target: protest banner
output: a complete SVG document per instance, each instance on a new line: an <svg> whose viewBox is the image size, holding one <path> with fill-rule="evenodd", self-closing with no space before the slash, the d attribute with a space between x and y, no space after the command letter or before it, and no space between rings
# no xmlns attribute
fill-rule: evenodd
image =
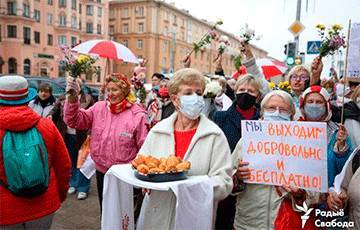
<svg viewBox="0 0 360 230"><path fill-rule="evenodd" d="M347 72L346 76L350 78L360 78L360 23L352 23L349 35L348 42L347 64Z"/></svg>
<svg viewBox="0 0 360 230"><path fill-rule="evenodd" d="M289 185L311 191L323 192L327 192L328 188L327 167L327 134L326 123L314 122L260 121L242 120L242 133L243 145L242 152L243 160L249 162L249 167L251 172L251 176L247 183L265 184L272 185Z"/></svg>

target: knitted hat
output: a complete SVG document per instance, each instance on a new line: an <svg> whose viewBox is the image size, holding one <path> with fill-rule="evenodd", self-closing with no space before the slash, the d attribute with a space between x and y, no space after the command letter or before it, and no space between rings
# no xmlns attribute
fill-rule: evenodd
<svg viewBox="0 0 360 230"><path fill-rule="evenodd" d="M300 108L302 112L302 116L305 117L305 114L303 114L303 111L305 99L308 94L313 93L318 93L323 97L326 102L327 106L327 116L325 119L325 121L329 121L330 120L332 116L330 100L330 96L326 89L321 87L317 85L315 85L306 89L302 94L299 99L299 102Z"/></svg>
<svg viewBox="0 0 360 230"><path fill-rule="evenodd" d="M1 77L0 78L0 104L11 105L19 105L26 104L30 101L36 97L37 93L36 89L30 88L29 90L27 81L24 77L17 75L6 75Z"/></svg>

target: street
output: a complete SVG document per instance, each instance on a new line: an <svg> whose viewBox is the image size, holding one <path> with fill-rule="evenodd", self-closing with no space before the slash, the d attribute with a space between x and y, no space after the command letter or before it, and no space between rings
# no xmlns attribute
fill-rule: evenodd
<svg viewBox="0 0 360 230"><path fill-rule="evenodd" d="M77 200L76 195L68 195L66 201L62 205L60 209L56 213L52 225L51 230L77 229L81 229L94 230L100 229L100 213L96 185L96 179L94 176L91 181L91 186L89 195L86 200Z"/></svg>

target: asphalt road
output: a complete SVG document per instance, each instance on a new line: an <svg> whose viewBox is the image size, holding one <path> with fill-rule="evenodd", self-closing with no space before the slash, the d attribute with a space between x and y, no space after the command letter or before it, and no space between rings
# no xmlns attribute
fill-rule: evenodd
<svg viewBox="0 0 360 230"><path fill-rule="evenodd" d="M94 176L91 180L91 187L89 195L86 200L77 200L76 195L68 195L66 201L62 205L60 209L56 213L52 225L51 230L76 229L96 230L100 229L100 210L97 195L96 183L96 179Z"/></svg>

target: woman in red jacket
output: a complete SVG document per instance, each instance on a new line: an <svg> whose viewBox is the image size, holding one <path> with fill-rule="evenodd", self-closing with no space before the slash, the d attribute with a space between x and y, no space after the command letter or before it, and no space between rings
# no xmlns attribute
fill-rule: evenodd
<svg viewBox="0 0 360 230"><path fill-rule="evenodd" d="M46 191L34 197L28 198L29 197L16 196L7 188L3 185L0 185L0 228L43 229L49 229L51 225L54 213L60 208L61 203L65 200L69 182L71 165L68 153L63 140L57 129L51 120L40 117L26 104L36 96L36 90L29 88L26 79L20 76L4 76L0 78L0 180L6 184L8 183L6 179L3 157L3 138L6 131L15 132L23 132L35 126L42 137L48 153L49 179Z"/></svg>

